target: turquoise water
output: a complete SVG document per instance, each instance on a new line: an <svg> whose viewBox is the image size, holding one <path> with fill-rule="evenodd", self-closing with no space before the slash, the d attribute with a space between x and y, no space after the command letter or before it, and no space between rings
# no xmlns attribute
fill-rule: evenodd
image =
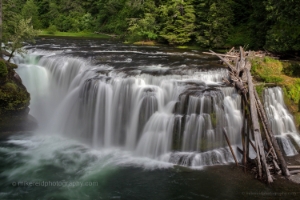
<svg viewBox="0 0 300 200"><path fill-rule="evenodd" d="M251 199L255 198L262 199L297 199L298 186L286 183L283 179L276 180L276 184L269 186L254 179L252 175L243 173L241 169L230 165L209 167L201 170L193 170L188 168L176 166L144 158L135 157L128 152L113 149L100 150L92 149L77 142L55 135L49 136L42 133L22 133L0 141L0 182L1 188L0 199L124 199L229 199Z"/></svg>

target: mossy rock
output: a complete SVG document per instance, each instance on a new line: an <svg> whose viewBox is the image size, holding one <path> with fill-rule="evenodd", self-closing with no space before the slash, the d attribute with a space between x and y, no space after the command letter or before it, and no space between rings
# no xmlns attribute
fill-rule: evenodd
<svg viewBox="0 0 300 200"><path fill-rule="evenodd" d="M13 81L9 81L4 84L5 85L0 86L0 115L6 115L12 113L17 113L24 110L29 106L30 100L30 95L27 91L25 87L21 87Z"/></svg>
<svg viewBox="0 0 300 200"><path fill-rule="evenodd" d="M20 79L16 78L17 76L16 72L14 71L18 66L14 64L7 62L0 58L0 132L7 131L17 131L30 130L38 125L37 124L34 118L28 115L29 111L30 95L27 91L25 87Z"/></svg>

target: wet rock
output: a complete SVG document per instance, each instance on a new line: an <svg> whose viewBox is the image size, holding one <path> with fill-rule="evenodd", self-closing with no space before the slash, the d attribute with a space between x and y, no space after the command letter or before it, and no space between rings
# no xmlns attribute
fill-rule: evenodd
<svg viewBox="0 0 300 200"><path fill-rule="evenodd" d="M1 73L0 90L0 134L4 132L19 131L29 131L34 130L37 126L37 122L32 116L28 114L29 112L30 95L25 87L22 83L22 81L18 74L13 70L17 68L17 65L7 62L3 60L0 60L0 64L4 70L4 71L8 73Z"/></svg>
<svg viewBox="0 0 300 200"><path fill-rule="evenodd" d="M21 114L23 115L13 115L5 117L2 117L0 121L0 135L4 132L12 132L27 131L31 131L35 130L38 126L36 119L32 116L28 114L27 115Z"/></svg>

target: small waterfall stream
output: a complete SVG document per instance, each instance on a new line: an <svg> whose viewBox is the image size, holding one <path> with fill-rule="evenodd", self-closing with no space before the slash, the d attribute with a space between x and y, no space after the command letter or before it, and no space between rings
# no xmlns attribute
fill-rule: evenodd
<svg viewBox="0 0 300 200"><path fill-rule="evenodd" d="M276 137L279 144L283 150L286 155L290 156L294 155L298 153L295 147L299 148L300 142L300 138L294 123L292 115L288 111L285 105L283 98L283 93L281 87L275 87L273 88L269 88L264 91L264 106L272 128L272 130Z"/></svg>

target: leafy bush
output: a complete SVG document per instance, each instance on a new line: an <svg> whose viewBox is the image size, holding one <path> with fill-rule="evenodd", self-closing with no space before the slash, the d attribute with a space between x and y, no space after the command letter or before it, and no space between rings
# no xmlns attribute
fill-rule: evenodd
<svg viewBox="0 0 300 200"><path fill-rule="evenodd" d="M289 76L293 76L300 77L300 63L299 63L293 62L295 63L286 63L283 69L284 74L285 74Z"/></svg>
<svg viewBox="0 0 300 200"><path fill-rule="evenodd" d="M47 30L47 33L51 34L55 34L56 31L57 33L57 27L54 25L50 25Z"/></svg>
<svg viewBox="0 0 300 200"><path fill-rule="evenodd" d="M6 65L4 61L2 60L0 60L0 78L3 78L7 76L8 72L7 66Z"/></svg>
<svg viewBox="0 0 300 200"><path fill-rule="evenodd" d="M300 100L300 79L296 79L295 81L290 84L287 84L286 87L287 92L287 96L291 99L296 103L298 103Z"/></svg>

